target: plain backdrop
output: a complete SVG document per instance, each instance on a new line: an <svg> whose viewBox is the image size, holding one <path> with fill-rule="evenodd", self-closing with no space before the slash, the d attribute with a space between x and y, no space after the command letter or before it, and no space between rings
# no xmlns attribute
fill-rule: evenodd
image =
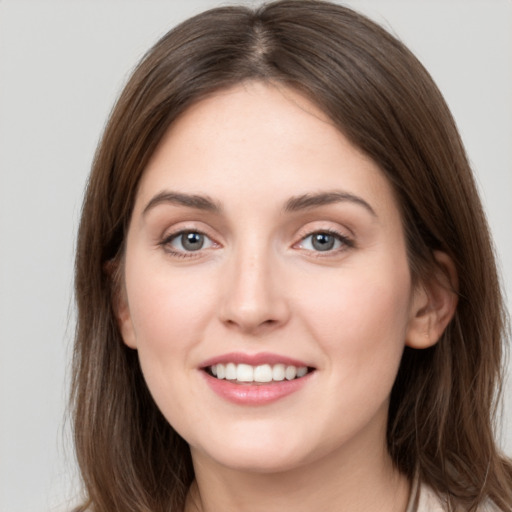
<svg viewBox="0 0 512 512"><path fill-rule="evenodd" d="M75 465L65 413L74 322L72 291L73 249L84 185L99 136L114 101L133 66L145 51L172 26L190 15L220 4L213 0L65 1L0 0L0 512L67 511L77 494ZM414 51L434 77L452 109L473 165L494 235L508 297L512 296L512 91L512 2L508 0L447 0L369 1L346 1L388 27ZM502 444L506 452L512 455L512 388L509 381L505 397Z"/></svg>

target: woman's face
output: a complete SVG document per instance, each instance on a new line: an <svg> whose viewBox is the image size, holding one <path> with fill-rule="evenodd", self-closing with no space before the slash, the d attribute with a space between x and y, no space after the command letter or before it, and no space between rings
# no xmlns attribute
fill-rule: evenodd
<svg viewBox="0 0 512 512"><path fill-rule="evenodd" d="M170 128L152 158L142 178L128 232L124 272L126 292L119 302L119 321L125 343L137 350L147 385L164 416L190 445L195 461L254 471L286 470L328 457L369 456L384 452L388 400L414 314L414 299L400 214L388 182L374 163L353 146L310 101L292 90L250 82L215 94L189 108Z"/></svg>

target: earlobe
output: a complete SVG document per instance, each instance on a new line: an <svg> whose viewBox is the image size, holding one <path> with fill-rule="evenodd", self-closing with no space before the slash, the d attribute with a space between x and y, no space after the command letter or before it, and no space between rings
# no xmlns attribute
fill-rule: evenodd
<svg viewBox="0 0 512 512"><path fill-rule="evenodd" d="M137 348L135 332L126 295L124 291L121 291L122 297L116 298L115 301L114 308L119 329L124 342L127 346L133 349Z"/></svg>
<svg viewBox="0 0 512 512"><path fill-rule="evenodd" d="M110 261L105 266L105 270L111 280L112 292L112 305L118 326L120 332L124 343L129 347L133 349L137 349L135 332L132 321L126 291L123 285L122 270L122 263L118 262Z"/></svg>
<svg viewBox="0 0 512 512"><path fill-rule="evenodd" d="M458 288L458 280L456 270L452 260L445 252L435 251L434 256L436 260L438 269L428 280L419 283L415 290L411 305L410 318L406 338L406 345L412 348L421 349L427 348L437 343L455 313L458 300L457 294Z"/></svg>

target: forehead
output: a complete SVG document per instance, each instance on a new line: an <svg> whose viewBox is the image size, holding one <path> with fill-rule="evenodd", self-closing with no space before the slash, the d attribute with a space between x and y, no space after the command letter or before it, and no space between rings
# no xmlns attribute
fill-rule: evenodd
<svg viewBox="0 0 512 512"><path fill-rule="evenodd" d="M343 189L350 193L368 196L376 203L394 201L391 187L377 165L350 142L325 114L313 103L297 91L280 85L269 85L258 82L248 82L217 92L198 102L185 111L170 127L157 148L144 172L139 189L139 199L149 200L150 196L163 188L188 193L206 193L220 200L259 196L263 201L273 198L285 201L287 197L326 190Z"/></svg>

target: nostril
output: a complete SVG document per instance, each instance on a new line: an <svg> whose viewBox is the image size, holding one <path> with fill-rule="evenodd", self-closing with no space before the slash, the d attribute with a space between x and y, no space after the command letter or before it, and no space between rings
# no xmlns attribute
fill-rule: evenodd
<svg viewBox="0 0 512 512"><path fill-rule="evenodd" d="M248 332L264 330L274 328L283 322L279 319L273 318L262 319L262 315L255 315L245 314L237 316L233 315L223 320L224 324L229 328L236 328Z"/></svg>

